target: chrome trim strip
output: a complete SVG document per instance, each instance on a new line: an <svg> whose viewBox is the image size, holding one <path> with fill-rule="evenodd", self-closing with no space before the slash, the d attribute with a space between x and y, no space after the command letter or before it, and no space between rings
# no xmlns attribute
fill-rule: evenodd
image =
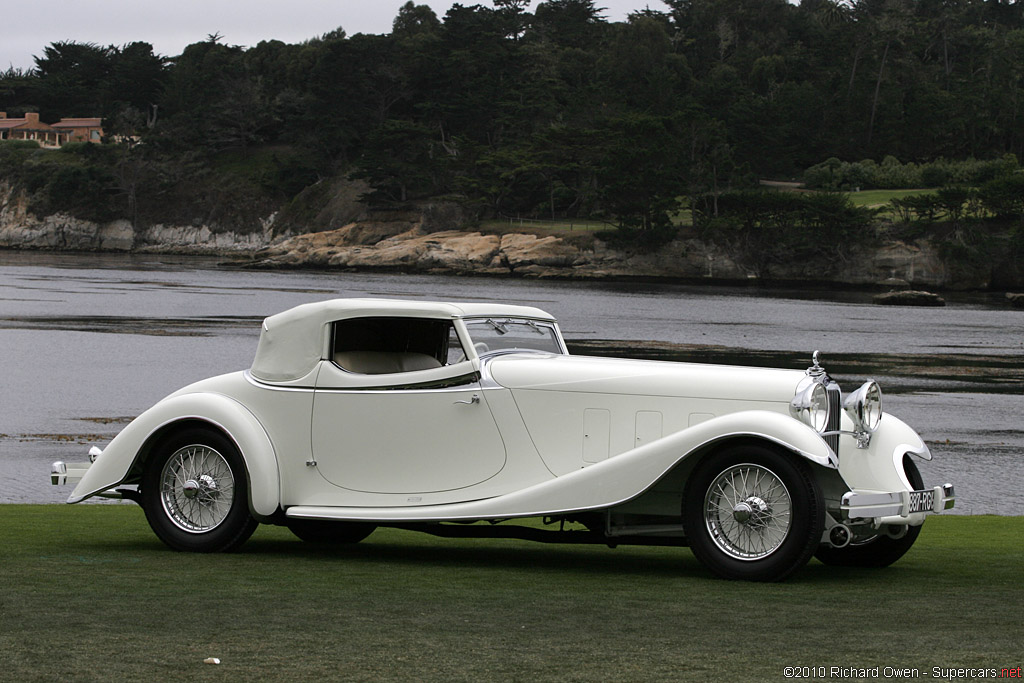
<svg viewBox="0 0 1024 683"><path fill-rule="evenodd" d="M826 393L828 400L828 419L826 429L827 436L823 433L823 437L833 452L839 455L839 447L840 437L838 431L841 426L841 405L842 401L841 396L841 390L837 383L828 380L825 384Z"/></svg>
<svg viewBox="0 0 1024 683"><path fill-rule="evenodd" d="M357 387L303 387L281 386L265 383L254 377L247 370L242 373L247 381L254 386L271 391L294 392L317 392L362 394L367 393L387 394L396 391L410 392L443 391L463 391L474 388L472 385L480 380L480 373L476 371L447 380L436 380L428 382L389 386ZM440 384L441 386L431 387L430 384ZM449 381L459 383L447 385Z"/></svg>
<svg viewBox="0 0 1024 683"><path fill-rule="evenodd" d="M347 393L363 393L367 392L386 393L397 391L409 392L414 391L463 390L480 380L480 372L474 371L469 373L450 378L402 384L373 386L367 387L317 387L316 392Z"/></svg>
<svg viewBox="0 0 1024 683"><path fill-rule="evenodd" d="M475 375L475 379L448 386L425 386L432 383L424 383L424 386L409 385L390 387L368 387L364 388L354 387L349 388L327 387L316 388L315 393L322 393L362 395L394 395L396 391L406 394L439 393L453 393L494 389L499 389L503 387L488 387L480 385L479 374L475 372L470 375L465 375L455 379L469 378Z"/></svg>
<svg viewBox="0 0 1024 683"><path fill-rule="evenodd" d="M247 369L243 371L244 378L251 384L259 388L273 391L294 392L309 392L314 391L314 387L281 386L265 382L255 377L251 374L250 370Z"/></svg>

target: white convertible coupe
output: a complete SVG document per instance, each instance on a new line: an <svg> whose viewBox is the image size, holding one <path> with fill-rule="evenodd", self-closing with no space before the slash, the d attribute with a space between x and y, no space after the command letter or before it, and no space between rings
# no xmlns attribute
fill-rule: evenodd
<svg viewBox="0 0 1024 683"><path fill-rule="evenodd" d="M912 458L930 459L929 449L910 427L882 410L879 387L869 381L842 400L840 390L815 359L806 371L569 356L554 317L536 308L494 304L431 303L369 299L341 299L303 305L265 319L252 368L200 381L171 394L130 423L103 451L93 447L88 464L53 463L53 484L77 483L70 504L101 494L138 501L156 535L173 549L205 552L233 550L245 542L259 523L285 525L304 541L355 543L383 525L449 536L501 536L560 542L687 545L712 572L731 579L781 580L816 556L829 565L888 566L911 548L927 515L953 507L952 485L925 488ZM545 526L513 523L522 518L543 518Z"/></svg>

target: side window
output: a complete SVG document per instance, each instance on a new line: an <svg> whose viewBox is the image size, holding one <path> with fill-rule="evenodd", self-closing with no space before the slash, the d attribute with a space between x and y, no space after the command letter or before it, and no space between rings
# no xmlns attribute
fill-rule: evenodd
<svg viewBox="0 0 1024 683"><path fill-rule="evenodd" d="M466 360L467 356L463 348L454 325L450 325L448 336L446 365L450 365L461 362Z"/></svg>
<svg viewBox="0 0 1024 683"><path fill-rule="evenodd" d="M332 360L343 369L349 372L361 374L388 374L410 372L441 367L450 363L453 356L457 357L462 350L452 351L449 346L459 344L451 321L426 319L370 317L338 321L333 324L332 337Z"/></svg>

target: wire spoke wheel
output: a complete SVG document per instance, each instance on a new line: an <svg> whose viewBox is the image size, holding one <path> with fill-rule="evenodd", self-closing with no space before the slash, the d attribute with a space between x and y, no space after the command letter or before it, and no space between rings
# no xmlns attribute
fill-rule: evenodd
<svg viewBox="0 0 1024 683"><path fill-rule="evenodd" d="M729 468L718 475L706 494L704 520L708 531L715 544L727 555L740 560L754 560L764 558L776 551L786 539L791 525L792 501L788 490L780 478L772 471L759 465L745 463Z"/></svg>
<svg viewBox="0 0 1024 683"><path fill-rule="evenodd" d="M209 446L195 444L180 448L172 454L163 467L160 480L160 495L162 506L168 517L179 529L191 533L204 533L216 528L226 519L234 499L235 483L231 468L223 455Z"/></svg>
<svg viewBox="0 0 1024 683"><path fill-rule="evenodd" d="M204 427L185 428L168 435L157 444L144 467L140 487L140 501L152 529L163 542L175 550L198 552L226 552L240 547L259 525L249 510L247 473L244 461L235 443L220 432Z"/></svg>
<svg viewBox="0 0 1024 683"><path fill-rule="evenodd" d="M824 498L810 466L801 456L767 445L748 441L725 447L704 457L690 476L683 494L682 519L688 542L695 556L711 571L723 578L758 581L780 581L805 565L820 543L824 527Z"/></svg>

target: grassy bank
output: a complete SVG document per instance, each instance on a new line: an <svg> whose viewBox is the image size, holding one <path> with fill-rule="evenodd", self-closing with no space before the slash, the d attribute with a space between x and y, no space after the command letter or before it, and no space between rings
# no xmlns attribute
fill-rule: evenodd
<svg viewBox="0 0 1024 683"><path fill-rule="evenodd" d="M294 540L286 530L262 526L239 554L203 556L169 552L154 538L137 506L0 506L0 579L0 680L544 680L783 680L784 666L904 667L1015 667L1021 664L1024 518L949 517L930 520L912 552L895 566L883 571L835 570L814 562L788 582L777 586L733 583L710 578L686 549L553 546L517 541L436 539L407 532L380 529L359 546L325 550ZM220 657L220 666L203 665L206 657Z"/></svg>

